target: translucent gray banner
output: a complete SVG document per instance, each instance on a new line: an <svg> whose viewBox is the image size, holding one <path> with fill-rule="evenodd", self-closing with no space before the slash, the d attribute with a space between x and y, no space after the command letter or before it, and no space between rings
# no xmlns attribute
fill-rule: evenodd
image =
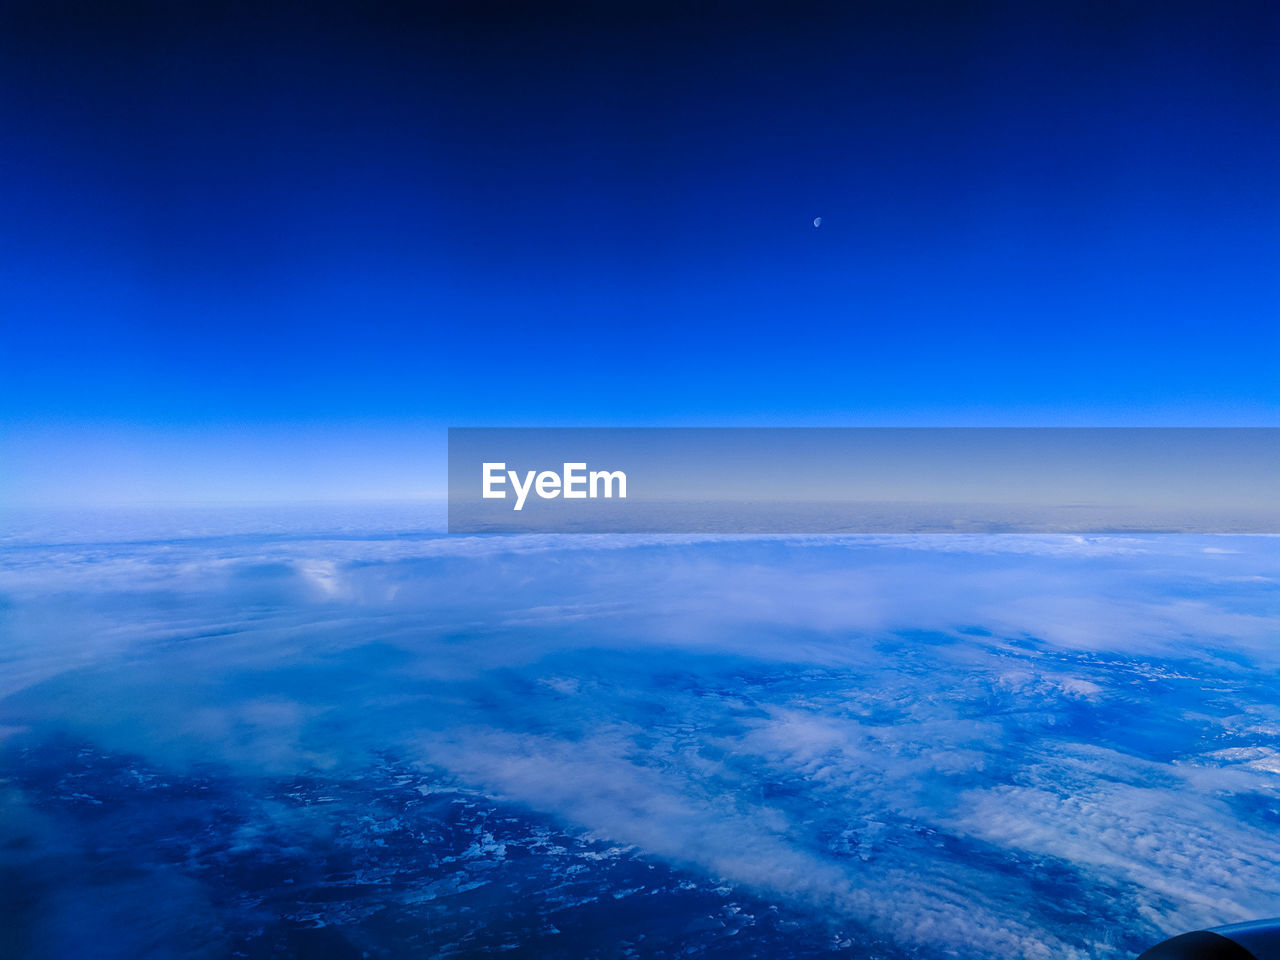
<svg viewBox="0 0 1280 960"><path fill-rule="evenodd" d="M1280 428L454 428L449 431L449 530L453 533L1190 533L1280 533Z"/></svg>

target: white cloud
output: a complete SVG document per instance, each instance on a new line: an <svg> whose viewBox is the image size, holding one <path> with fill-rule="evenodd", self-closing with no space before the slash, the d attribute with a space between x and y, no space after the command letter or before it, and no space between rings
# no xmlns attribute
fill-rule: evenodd
<svg viewBox="0 0 1280 960"><path fill-rule="evenodd" d="M1273 913L1280 887L1270 828L1243 823L1234 801L1274 789L1280 715L1249 700L1272 684L1280 657L1276 607L1266 587L1280 577L1280 542L1274 538L894 537L486 537L306 535L292 528L219 538L83 543L22 541L0 558L4 652L0 691L12 739L65 723L168 764L209 758L250 773L341 766L373 750L410 750L423 763L622 844L932 951L965 944L965 955L1068 956L1107 952L1102 936L1051 916L1032 881L1065 870L1089 906L1148 933ZM1156 711L1169 724L1162 747L1178 758L1143 756L1139 726Z"/></svg>

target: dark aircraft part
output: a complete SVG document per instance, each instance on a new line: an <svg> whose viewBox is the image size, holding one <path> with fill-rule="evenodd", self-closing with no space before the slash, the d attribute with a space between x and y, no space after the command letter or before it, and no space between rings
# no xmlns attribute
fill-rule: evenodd
<svg viewBox="0 0 1280 960"><path fill-rule="evenodd" d="M1137 960L1280 960L1280 918L1231 925L1187 933L1162 942L1144 952Z"/></svg>

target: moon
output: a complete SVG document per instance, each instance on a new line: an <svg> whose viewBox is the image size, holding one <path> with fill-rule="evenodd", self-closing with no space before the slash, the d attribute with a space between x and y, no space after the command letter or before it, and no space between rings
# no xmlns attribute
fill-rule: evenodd
<svg viewBox="0 0 1280 960"><path fill-rule="evenodd" d="M813 226L818 229L822 224L822 217L818 216L813 219Z"/></svg>

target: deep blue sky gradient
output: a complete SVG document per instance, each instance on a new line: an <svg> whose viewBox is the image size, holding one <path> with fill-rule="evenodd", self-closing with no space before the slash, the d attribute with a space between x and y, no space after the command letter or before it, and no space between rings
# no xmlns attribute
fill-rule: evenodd
<svg viewBox="0 0 1280 960"><path fill-rule="evenodd" d="M573 4L522 8L483 4L335 7L8 3L0 15L0 126L4 130L0 245L0 410L7 425L11 491L88 491L87 472L128 492L141 462L184 460L149 496L385 494L415 490L422 463L396 453L420 442L434 464L446 424L1276 424L1280 417L1280 9L1270 2L794 5ZM293 487L299 457L323 483ZM253 470L284 449L270 483Z"/></svg>

